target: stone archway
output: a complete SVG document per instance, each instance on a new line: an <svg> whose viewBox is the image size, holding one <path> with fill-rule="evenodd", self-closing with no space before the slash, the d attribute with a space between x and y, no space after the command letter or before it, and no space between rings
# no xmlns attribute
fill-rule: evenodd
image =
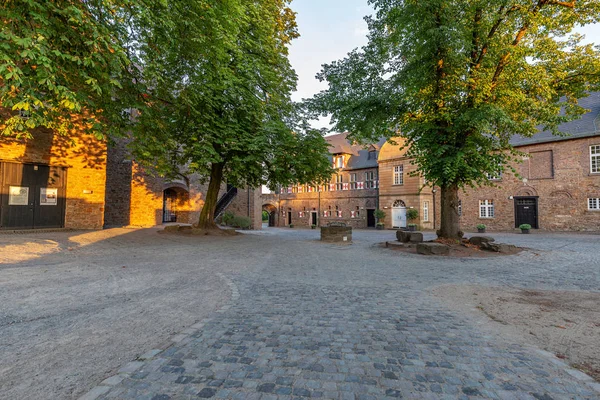
<svg viewBox="0 0 600 400"><path fill-rule="evenodd" d="M278 220L279 216L278 215L277 208L274 204L268 203L262 205L262 210L267 212L268 214L268 227L274 227L278 226Z"/></svg>
<svg viewBox="0 0 600 400"><path fill-rule="evenodd" d="M165 223L172 222L189 223L189 215L190 211L189 204L190 199L188 190L178 185L176 186L170 186L163 191L163 215L162 222Z"/></svg>

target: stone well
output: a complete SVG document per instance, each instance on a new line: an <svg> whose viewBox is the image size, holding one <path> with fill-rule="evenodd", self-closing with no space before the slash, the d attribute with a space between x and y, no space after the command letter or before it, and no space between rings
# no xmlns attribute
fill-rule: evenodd
<svg viewBox="0 0 600 400"><path fill-rule="evenodd" d="M352 227L340 225L332 225L328 226L321 226L321 241L340 243L348 243L352 242Z"/></svg>

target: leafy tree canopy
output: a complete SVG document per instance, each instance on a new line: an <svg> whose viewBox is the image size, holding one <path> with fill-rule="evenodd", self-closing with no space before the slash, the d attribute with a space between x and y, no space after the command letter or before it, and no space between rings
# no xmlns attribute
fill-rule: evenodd
<svg viewBox="0 0 600 400"><path fill-rule="evenodd" d="M223 178L232 185L257 187L266 182L271 185L319 181L329 177L331 170L327 156L327 144L320 132L306 129L289 97L296 85L296 76L287 59L288 43L298 36L294 14L287 6L288 0L266 0L255 2L239 0L173 0L157 12L159 23L141 31L138 51L141 68L148 90L145 104L140 105L134 129L132 146L137 160L167 176L185 175L196 173L210 182L200 220L202 228L212 226L218 192Z"/></svg>
<svg viewBox="0 0 600 400"><path fill-rule="evenodd" d="M2 0L0 10L0 105L11 113L3 113L0 125L0 135L20 136L30 136L30 130L37 127L48 127L60 134L69 134L75 120L82 117L88 131L99 137L122 128L128 119L122 112L132 100L123 98L134 81L128 72L130 62L126 49L128 38L127 24L137 4L138 0L96 0L92 1L70 0Z"/></svg>
<svg viewBox="0 0 600 400"><path fill-rule="evenodd" d="M578 105L577 99L586 96L588 91L597 89L600 78L600 53L598 48L581 43L582 36L570 33L575 26L598 22L600 18L600 0L475 0L466 2L454 0L370 0L376 11L375 16L366 18L369 28L368 45L352 52L344 59L324 66L318 77L329 82L329 88L310 101L313 110L324 114L331 113L337 130L349 130L357 140L373 141L382 136L390 138L400 134L405 138L409 156L413 157L423 177L442 190L442 236L455 238L458 233L457 192L460 187L489 183L486 174L498 174L508 167L518 154L510 145L509 140L515 134L530 136L541 126L558 134L558 124L577 118L586 111Z"/></svg>

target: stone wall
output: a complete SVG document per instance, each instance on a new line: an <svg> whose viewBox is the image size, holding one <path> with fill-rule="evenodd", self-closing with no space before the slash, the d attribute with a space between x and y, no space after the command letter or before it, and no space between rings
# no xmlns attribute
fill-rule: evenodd
<svg viewBox="0 0 600 400"><path fill-rule="evenodd" d="M106 172L106 144L92 136L81 133L66 137L55 135L51 130L39 128L32 132L33 139L21 140L3 137L0 141L0 159L7 162L26 163L66 167L67 171L65 218L64 227L74 229L98 229L103 227Z"/></svg>

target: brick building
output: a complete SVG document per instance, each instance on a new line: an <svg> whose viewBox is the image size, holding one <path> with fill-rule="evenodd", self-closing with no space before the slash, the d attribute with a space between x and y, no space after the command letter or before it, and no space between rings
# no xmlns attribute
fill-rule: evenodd
<svg viewBox="0 0 600 400"><path fill-rule="evenodd" d="M559 128L566 136L555 136L547 131L542 131L529 138L517 136L510 142L519 151L524 153L523 162L513 166L518 174L508 170L500 176L490 178L494 185L477 188L467 188L459 194L459 210L461 225L465 231L474 231L478 224L485 224L488 230L511 230L526 222L534 228L553 231L600 231L600 93L594 93L580 101L581 106L591 110L578 120L562 124ZM386 143L383 147L379 159L380 184L379 189L381 207L391 217L400 208L420 207L419 225L423 228L439 227L439 197L435 198L437 190L425 186L421 177L405 177L402 185L397 185L399 170L406 175L415 169L399 147ZM387 219L386 227L399 226Z"/></svg>
<svg viewBox="0 0 600 400"><path fill-rule="evenodd" d="M509 170L498 177L492 178L495 187L485 187L465 190L460 196L461 206L461 223L467 230L472 229L478 224L483 223L491 230L511 230L526 222L536 228L553 231L600 231L600 93L594 93L588 97L580 100L580 104L591 111L583 115L581 119L563 124L558 128L568 136L555 136L546 131L537 134L530 138L514 137L512 143L515 148L524 154L523 162L513 166L517 172L518 176Z"/></svg>
<svg viewBox="0 0 600 400"><path fill-rule="evenodd" d="M0 229L64 228L75 229L98 229L115 226L154 226L166 222L194 223L198 220L207 186L200 183L198 177L193 176L177 181L167 181L146 173L131 158L123 140L112 146L87 134L75 134L69 137L60 136L47 129L37 129L32 132L33 139L16 139L4 137L0 139ZM240 190L223 186L220 206L239 215L250 216L254 228L261 228L260 194L253 190Z"/></svg>
<svg viewBox="0 0 600 400"><path fill-rule="evenodd" d="M563 124L559 128L566 136L555 136L546 130L528 138L516 136L511 140L514 147L525 155L522 163L513 166L518 174L512 173L509 168L503 175L491 179L494 186L466 189L460 193L459 213L463 229L472 231L482 222L490 230L513 230L524 222L543 230L580 231L600 231L600 93L594 93L579 102L590 111L577 120ZM401 148L403 144L403 138L393 138L394 144L383 141L366 148L349 143L346 133L325 137L331 145L331 161L338 170L329 184L321 187L297 186L282 188L278 195L263 196L263 207L272 217L269 225L285 226L291 223L298 226L323 225L336 220L358 228L375 226L374 212L378 207L386 213L384 224L386 228L402 228L413 222L421 229L433 229L439 227L440 202L438 189L427 186L423 178L414 174L416 167ZM416 220L407 220L407 211L412 208L419 212Z"/></svg>
<svg viewBox="0 0 600 400"><path fill-rule="evenodd" d="M369 146L365 148L351 143L346 139L347 133L343 133L326 137L330 145L331 161L337 172L333 175L329 184L318 186L298 185L280 189L278 204L279 217L277 222L278 226L286 226L292 224L299 226L322 225L332 222L342 222L356 228L374 227L376 222L374 213L378 206L378 169L377 158L384 141ZM272 208L264 207L271 212Z"/></svg>

